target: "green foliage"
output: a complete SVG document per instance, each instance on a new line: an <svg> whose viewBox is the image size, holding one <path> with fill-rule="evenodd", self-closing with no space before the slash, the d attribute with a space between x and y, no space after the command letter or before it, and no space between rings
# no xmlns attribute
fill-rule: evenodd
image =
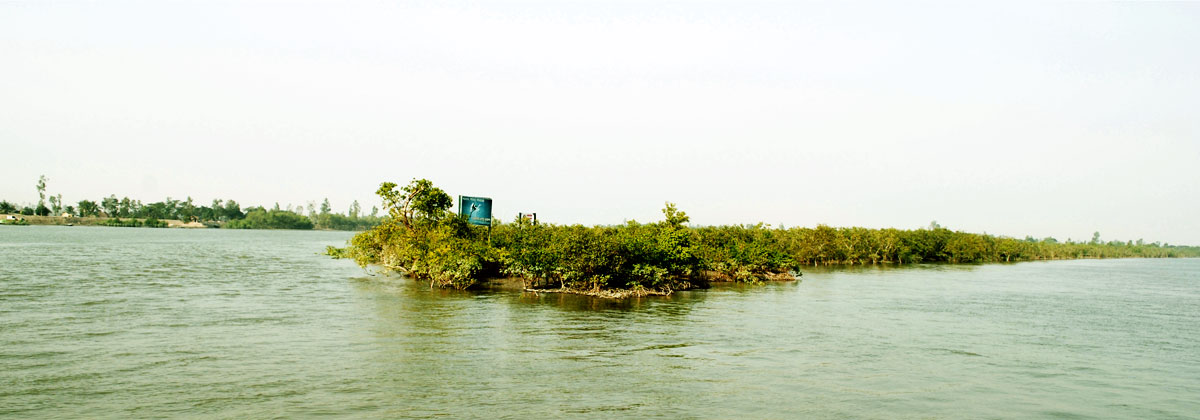
<svg viewBox="0 0 1200 420"><path fill-rule="evenodd" d="M329 213L327 214L320 214L315 217L315 227L319 229L338 230L347 230L351 231L368 229L379 224L382 220L377 217L366 217L354 218L335 213Z"/></svg>
<svg viewBox="0 0 1200 420"><path fill-rule="evenodd" d="M952 231L931 223L935 228L912 230L850 228L833 228L821 225L815 228L794 228L781 231L783 248L800 265L903 263L973 263L1088 258L1154 257L1200 256L1200 247L1170 247L1144 246L1118 242L1104 243L1060 243L1051 237L1040 241L1031 238L1021 239Z"/></svg>
<svg viewBox="0 0 1200 420"><path fill-rule="evenodd" d="M486 275L494 275L499 272L497 262L502 259L501 252L486 243L486 228L472 227L459 218L445 217L434 223L429 222L423 223L417 228L409 228L391 219L373 229L359 234L354 237L345 251L336 251L343 258L353 258L359 265L378 264L394 269L402 270L412 277L430 281L431 286L448 287L463 289L470 287Z"/></svg>
<svg viewBox="0 0 1200 420"><path fill-rule="evenodd" d="M0 214L16 213L17 209L15 205L6 201L0 201Z"/></svg>
<svg viewBox="0 0 1200 420"><path fill-rule="evenodd" d="M433 186L432 182L426 179L414 179L406 186L402 187L400 191L395 191L396 183L384 182L376 192L383 200L385 208L393 219L397 219L406 227L411 228L417 223L435 223L443 217L452 204L452 198L439 188Z"/></svg>
<svg viewBox="0 0 1200 420"><path fill-rule="evenodd" d="M342 248L331 246L327 246L325 254L335 259L339 259L354 258L350 255L348 247Z"/></svg>
<svg viewBox="0 0 1200 420"><path fill-rule="evenodd" d="M143 220L133 219L128 219L112 218L101 221L97 224L102 226L121 227L137 227L160 228L164 228L168 227L168 223L154 218L148 218Z"/></svg>
<svg viewBox="0 0 1200 420"><path fill-rule="evenodd" d="M96 202L88 200L82 200L78 202L78 212L79 216L84 217L94 217L99 215L100 210L99 206Z"/></svg>
<svg viewBox="0 0 1200 420"><path fill-rule="evenodd" d="M760 225L707 227L695 229L701 243L699 249L707 267L717 279L745 282L757 282L767 279L772 275L796 270L796 263L793 256L784 251L786 238L782 231L768 229Z"/></svg>
<svg viewBox="0 0 1200 420"><path fill-rule="evenodd" d="M234 229L300 229L305 230L313 228L313 224L308 218L290 211L274 210L269 211L258 208L247 213L245 218L230 221L223 227Z"/></svg>
<svg viewBox="0 0 1200 420"><path fill-rule="evenodd" d="M413 278L429 280L432 287L468 288L487 276L509 275L523 278L527 284L555 284L565 288L597 291L610 288L669 291L706 285L703 262L695 250L695 232L684 225L689 219L669 202L664 210L665 220L659 224L604 227L534 225L522 220L493 226L489 238L488 228L469 225L464 218L449 213L449 196L426 180L415 180L400 193L393 183L384 183L377 193L384 199L385 208L393 218L371 230L356 235L345 250L326 250L332 255L354 259L359 265L378 264L403 271Z"/></svg>
<svg viewBox="0 0 1200 420"><path fill-rule="evenodd" d="M139 227L142 225L138 220L134 219L123 220L118 217L104 220L98 223L98 225L116 227Z"/></svg>

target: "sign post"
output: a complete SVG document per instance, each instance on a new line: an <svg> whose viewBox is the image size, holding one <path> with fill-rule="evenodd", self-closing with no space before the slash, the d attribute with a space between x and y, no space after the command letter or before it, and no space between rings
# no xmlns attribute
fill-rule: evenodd
<svg viewBox="0 0 1200 420"><path fill-rule="evenodd" d="M467 217L468 223L476 225L483 225L490 226L492 217L492 199L483 197L459 196L459 214Z"/></svg>
<svg viewBox="0 0 1200 420"><path fill-rule="evenodd" d="M469 224L476 225L486 225L488 228L488 239L490 245L490 241L492 218L492 198L464 196L459 195L459 214L466 217Z"/></svg>
<svg viewBox="0 0 1200 420"><path fill-rule="evenodd" d="M530 221L532 225L537 225L537 213L519 213L518 218L525 221Z"/></svg>

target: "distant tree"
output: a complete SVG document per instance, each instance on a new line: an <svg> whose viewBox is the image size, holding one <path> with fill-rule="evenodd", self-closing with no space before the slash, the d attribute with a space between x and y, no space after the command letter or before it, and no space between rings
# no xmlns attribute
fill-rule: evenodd
<svg viewBox="0 0 1200 420"><path fill-rule="evenodd" d="M31 207L27 206L26 206L21 209L20 214L25 215L34 215L35 213L35 209Z"/></svg>
<svg viewBox="0 0 1200 420"><path fill-rule="evenodd" d="M196 218L196 207L193 202L193 199L189 196L179 205L178 217L182 220L189 221L194 221Z"/></svg>
<svg viewBox="0 0 1200 420"><path fill-rule="evenodd" d="M325 198L320 208L320 214L330 214L332 210L332 208L328 199L329 198Z"/></svg>
<svg viewBox="0 0 1200 420"><path fill-rule="evenodd" d="M360 206L357 200L354 200L349 208L348 213L349 218L354 219L358 219L360 211Z"/></svg>
<svg viewBox="0 0 1200 420"><path fill-rule="evenodd" d="M66 213L73 215L77 215L76 210L73 206L69 205L64 208L64 209Z"/></svg>
<svg viewBox="0 0 1200 420"><path fill-rule="evenodd" d="M50 204L49 206L51 213L57 215L61 214L61 205L59 202L59 197L52 195L48 199Z"/></svg>
<svg viewBox="0 0 1200 420"><path fill-rule="evenodd" d="M43 204L39 204L37 208L35 210L35 214L39 216L47 216L51 214L51 210Z"/></svg>
<svg viewBox="0 0 1200 420"><path fill-rule="evenodd" d="M106 198L102 199L101 206L108 217L118 217L119 203L114 193Z"/></svg>
<svg viewBox="0 0 1200 420"><path fill-rule="evenodd" d="M202 221L200 220L207 221L218 220L219 218L214 209L210 207L206 206L197 206L194 211L194 216L195 220Z"/></svg>
<svg viewBox="0 0 1200 420"><path fill-rule="evenodd" d="M378 217L378 212L379 210L377 206L372 206L370 217L374 218L377 217Z"/></svg>
<svg viewBox="0 0 1200 420"><path fill-rule="evenodd" d="M17 211L16 207L13 204L6 201L0 201L0 213L16 213Z"/></svg>
<svg viewBox="0 0 1200 420"><path fill-rule="evenodd" d="M165 214L167 219L183 219L180 215L180 210L181 202L177 200L167 197L165 203Z"/></svg>
<svg viewBox="0 0 1200 420"><path fill-rule="evenodd" d="M942 229L942 226L935 220L934 220L930 222L929 226L929 230L935 230Z"/></svg>
<svg viewBox="0 0 1200 420"><path fill-rule="evenodd" d="M1100 232L1096 231L1093 235L1092 240L1089 242L1092 244L1099 244L1101 243L1100 236Z"/></svg>
<svg viewBox="0 0 1200 420"><path fill-rule="evenodd" d="M99 206L93 201L86 200L82 200L78 202L78 206L79 216L84 217L93 217L98 215L99 211Z"/></svg>
<svg viewBox="0 0 1200 420"><path fill-rule="evenodd" d="M245 214L241 211L240 206L236 201L231 199L227 200L222 212L223 219L227 221L230 220L235 220L244 218Z"/></svg>
<svg viewBox="0 0 1200 420"><path fill-rule="evenodd" d="M118 208L117 213L118 217L133 217L135 208L133 200L127 197L123 197L118 203Z"/></svg>
<svg viewBox="0 0 1200 420"><path fill-rule="evenodd" d="M45 175L41 175L36 185L36 189L40 198L38 203L39 207L45 207L46 196L45 192L46 188L46 184L48 180Z"/></svg>
<svg viewBox="0 0 1200 420"><path fill-rule="evenodd" d="M155 202L157 203L152 203L143 207L140 216L148 218L161 219L166 219L170 218L168 205L163 202Z"/></svg>

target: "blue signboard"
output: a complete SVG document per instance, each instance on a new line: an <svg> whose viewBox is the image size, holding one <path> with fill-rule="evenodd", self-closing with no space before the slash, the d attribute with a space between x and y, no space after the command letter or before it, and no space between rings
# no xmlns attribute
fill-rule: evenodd
<svg viewBox="0 0 1200 420"><path fill-rule="evenodd" d="M459 214L467 217L470 224L490 226L492 215L492 199L483 197L459 196Z"/></svg>

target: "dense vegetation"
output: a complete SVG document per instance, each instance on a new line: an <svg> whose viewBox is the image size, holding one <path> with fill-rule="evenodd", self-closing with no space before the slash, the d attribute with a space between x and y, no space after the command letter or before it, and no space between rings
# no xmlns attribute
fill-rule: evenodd
<svg viewBox="0 0 1200 420"><path fill-rule="evenodd" d="M154 218L149 218L141 220L135 219L130 219L112 218L110 219L106 219L98 223L98 225L116 227L138 227L161 228L166 228L169 224L167 222L158 220Z"/></svg>
<svg viewBox="0 0 1200 420"><path fill-rule="evenodd" d="M430 282L431 286L467 288L488 277L512 276L523 279L527 287L547 284L571 291L597 292L607 289L628 289L638 294L660 293L705 286L711 281L754 282L787 277L807 264L970 263L1086 258L1149 257L1200 257L1200 248L1126 242L1101 242L1097 232L1091 242L1081 243L1029 238L1019 239L952 231L932 223L929 228L915 230L817 227L784 229L758 225L687 227L688 216L669 202L663 210L664 220L656 223L590 227L535 224L519 219L511 223L494 222L491 228L472 226L449 210L451 202L449 195L422 178L396 191L397 184L383 183L378 192L391 216L385 223L355 236L345 249L329 248L330 256L354 259L359 265L378 264Z"/></svg>
<svg viewBox="0 0 1200 420"><path fill-rule="evenodd" d="M223 227L235 229L313 229L313 222L308 218L290 211L276 210L267 211L260 209L254 209L246 214L245 218L232 220Z"/></svg>
<svg viewBox="0 0 1200 420"><path fill-rule="evenodd" d="M21 206L0 199L0 214L14 214L48 216L59 216L65 214L76 217L98 217L124 219L143 219L142 225L146 227L144 220L179 220L185 222L204 222L213 226L247 229L305 229L362 230L378 225L382 218L377 215L379 209L373 209L370 215L363 215L357 201L352 204L345 215L333 212L328 199L324 200L318 209L315 203L308 203L307 209L301 206L280 208L278 203L271 211L260 206L243 209L239 203L233 200L214 199L210 205L198 205L188 196L184 201L167 197L164 201L148 203L126 197L118 199L115 194L98 201L82 200L73 205L66 204L61 195L46 194L47 177L41 176L36 185L39 198L38 203ZM132 226L129 220L115 221L107 220L96 224L115 226ZM305 219L309 223L304 223L298 219Z"/></svg>

